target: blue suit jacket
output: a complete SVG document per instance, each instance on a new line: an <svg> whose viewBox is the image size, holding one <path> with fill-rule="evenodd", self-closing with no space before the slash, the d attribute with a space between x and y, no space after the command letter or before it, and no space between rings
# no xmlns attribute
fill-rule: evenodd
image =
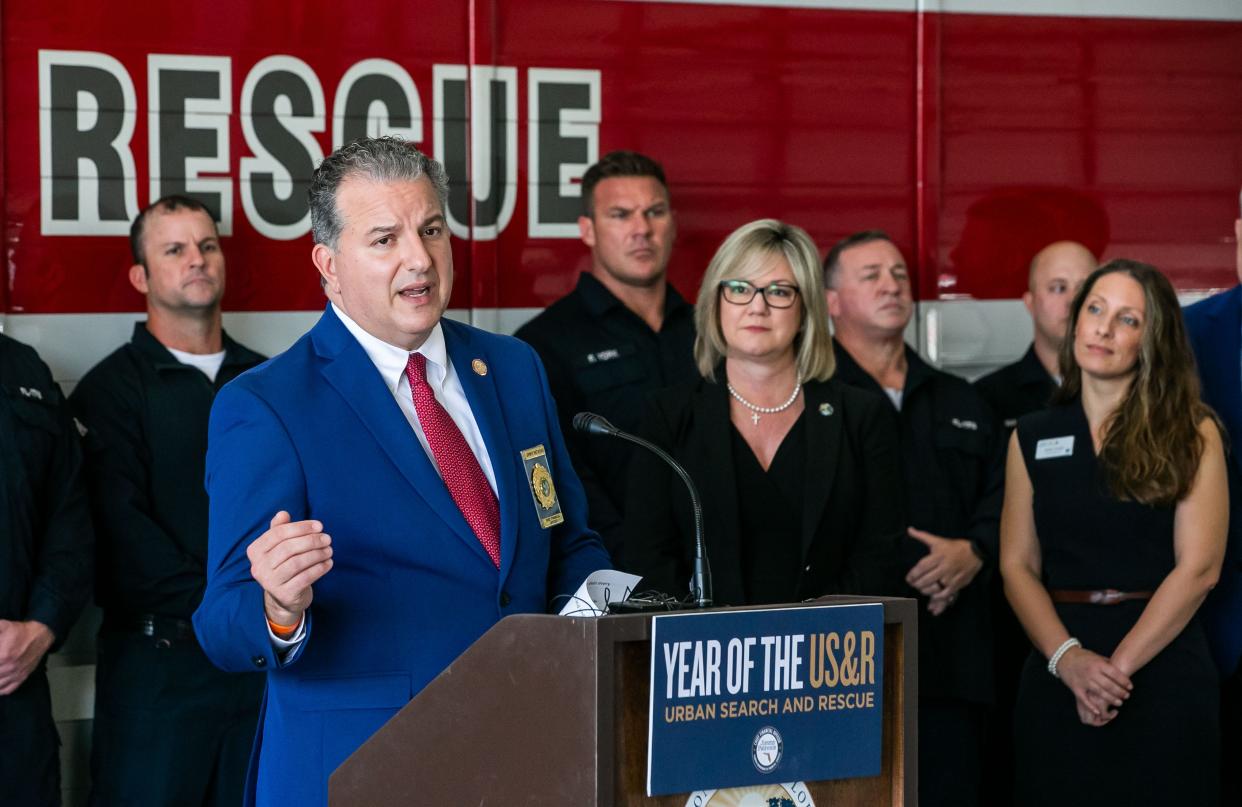
<svg viewBox="0 0 1242 807"><path fill-rule="evenodd" d="M611 565L596 535L587 529L584 492L569 462L544 373L534 351L523 342L443 320L447 349L485 441L496 476L501 524L501 564L498 571L465 521L369 357L329 308L316 326L284 354L239 377L220 391L211 414L206 479L210 500L208 583L193 623L204 650L217 665L229 671L268 670L268 685L249 775L247 805L326 805L328 774L485 631L508 613L547 611L552 596L573 593L590 572ZM274 655L266 628L261 587L251 578L246 550L282 508L296 520L319 519L332 539L334 566L314 587L306 639L281 663ZM543 530L519 452L543 444L566 521ZM474 358L487 364L486 376L471 369Z"/></svg>
<svg viewBox="0 0 1242 807"><path fill-rule="evenodd" d="M1223 675L1228 675L1236 669L1242 654L1242 450L1242 349L1242 285L1187 307L1184 312L1189 337L1196 356L1205 402L1217 412L1227 431L1231 513L1227 554L1219 583L1210 595L1201 612L1215 659Z"/></svg>

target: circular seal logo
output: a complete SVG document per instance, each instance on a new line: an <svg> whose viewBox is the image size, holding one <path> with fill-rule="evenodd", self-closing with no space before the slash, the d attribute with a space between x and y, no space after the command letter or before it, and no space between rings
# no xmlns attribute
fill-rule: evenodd
<svg viewBox="0 0 1242 807"><path fill-rule="evenodd" d="M699 791L691 793L684 807L770 807L775 804L779 807L815 807L814 801L804 782L793 783L762 785L762 786Z"/></svg>
<svg viewBox="0 0 1242 807"><path fill-rule="evenodd" d="M783 740L779 732L774 727L766 726L759 730L752 742L752 760L757 770L763 773L768 773L775 769L783 756Z"/></svg>
<svg viewBox="0 0 1242 807"><path fill-rule="evenodd" d="M556 504L556 495L554 485L550 473L542 463L535 463L531 472L531 484L536 498L541 508L545 510L550 509Z"/></svg>

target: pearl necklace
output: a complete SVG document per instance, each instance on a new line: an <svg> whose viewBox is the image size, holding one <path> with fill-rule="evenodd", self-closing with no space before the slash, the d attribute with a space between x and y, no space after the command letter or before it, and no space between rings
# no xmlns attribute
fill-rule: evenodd
<svg viewBox="0 0 1242 807"><path fill-rule="evenodd" d="M753 425L758 426L761 414L775 414L786 410L794 404L801 390L801 383L798 379L791 395L783 404L773 407L760 407L748 401L740 395L730 382L726 382L727 389L731 396L745 407L751 410L751 418Z"/></svg>

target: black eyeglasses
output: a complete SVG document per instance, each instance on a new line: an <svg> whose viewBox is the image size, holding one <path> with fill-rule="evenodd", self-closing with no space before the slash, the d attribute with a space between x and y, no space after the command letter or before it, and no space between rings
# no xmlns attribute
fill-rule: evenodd
<svg viewBox="0 0 1242 807"><path fill-rule="evenodd" d="M761 288L745 280L725 280L720 282L719 286L722 298L728 303L736 305L747 305L753 300L756 294L761 294L769 307L782 309L792 307L799 294L799 289L794 285L775 282Z"/></svg>

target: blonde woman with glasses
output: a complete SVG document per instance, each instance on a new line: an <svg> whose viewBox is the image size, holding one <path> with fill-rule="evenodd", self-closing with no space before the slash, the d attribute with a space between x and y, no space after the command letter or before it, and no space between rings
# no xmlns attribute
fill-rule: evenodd
<svg viewBox="0 0 1242 807"><path fill-rule="evenodd" d="M743 226L726 238L708 267L696 303L696 357L700 377L657 394L649 403L641 434L670 453L687 468L703 499L705 537L718 605L793 602L830 593L885 594L893 589L895 545L905 526L900 513L901 480L895 423L878 396L833 381L834 360L817 251L807 233L797 227L767 218ZM637 454L631 469L622 553L626 566L645 577L641 586L680 595L687 591L693 555L693 516L683 484L656 458Z"/></svg>

